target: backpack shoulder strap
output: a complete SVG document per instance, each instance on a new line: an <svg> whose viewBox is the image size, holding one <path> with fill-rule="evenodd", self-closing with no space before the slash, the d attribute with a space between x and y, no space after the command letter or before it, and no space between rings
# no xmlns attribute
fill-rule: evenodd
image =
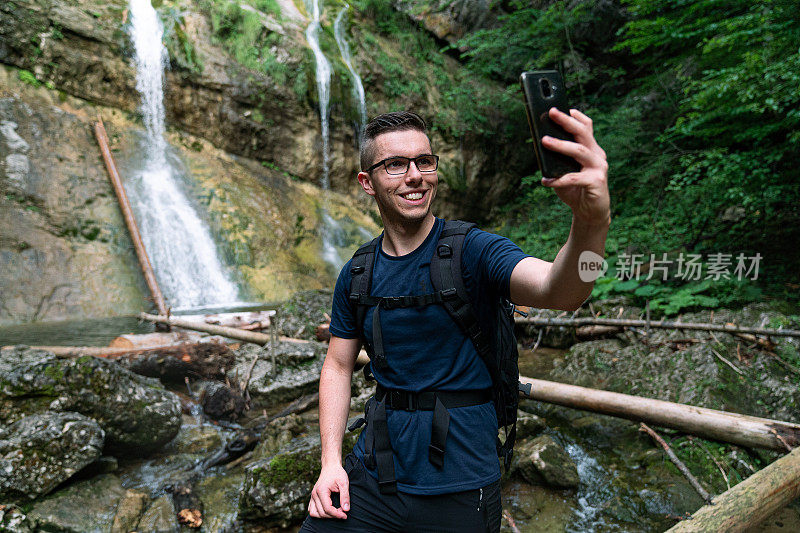
<svg viewBox="0 0 800 533"><path fill-rule="evenodd" d="M481 329L471 303L463 281L461 262L463 244L468 232L477 226L473 223L458 221L446 221L430 264L431 281L434 289L442 294L444 307L456 323L473 342L479 355L482 357L494 381L497 370L489 338Z"/></svg>
<svg viewBox="0 0 800 533"><path fill-rule="evenodd" d="M353 256L350 266L351 280L350 284L349 301L354 313L359 334L361 333L366 314L366 310L370 296L372 277L372 273L376 248L379 240L379 236L370 241L360 246Z"/></svg>

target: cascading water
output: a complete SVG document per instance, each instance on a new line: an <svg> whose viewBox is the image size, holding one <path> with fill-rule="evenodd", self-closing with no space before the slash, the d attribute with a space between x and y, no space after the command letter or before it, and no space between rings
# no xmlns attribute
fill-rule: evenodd
<svg viewBox="0 0 800 533"><path fill-rule="evenodd" d="M357 101L359 113L359 123L358 138L360 146L362 140L367 118L365 99L365 93L362 81L359 75L353 67L349 45L345 37L344 22L344 17L350 7L346 5L341 9L334 22L334 35L341 54L342 59L351 75L353 82L353 95Z"/></svg>
<svg viewBox="0 0 800 533"><path fill-rule="evenodd" d="M311 0L307 5L312 17L305 33L306 37L315 57L316 69L316 82L318 93L322 135L323 151L323 173L321 184L323 189L329 189L329 120L328 111L330 94L331 66L321 49L319 42L319 33L321 29L319 0Z"/></svg>
<svg viewBox="0 0 800 533"><path fill-rule="evenodd" d="M178 183L181 173L177 170L178 165L171 163L165 138L165 115L163 101L163 85L164 69L167 56L162 42L163 30L159 19L149 0L130 0L131 34L135 49L136 75L136 86L141 96L141 110L146 133L141 161L128 183L129 196L138 221L143 240L163 293L173 308L189 308L232 305L238 303L238 288L225 274L209 231L192 207Z"/></svg>
<svg viewBox="0 0 800 533"><path fill-rule="evenodd" d="M331 75L332 69L319 44L320 20L321 12L319 0L307 0L307 8L312 17L305 33L308 42L315 56L316 72L316 81L320 112L322 140L322 157L323 163L321 185L322 189L327 192L330 188L329 173L329 118L328 114L329 106ZM322 224L320 230L323 249L322 254L323 260L337 272L345 262L342 258L337 248L337 244L343 240L344 231L335 219L331 216L327 207L327 200L323 197L322 218Z"/></svg>

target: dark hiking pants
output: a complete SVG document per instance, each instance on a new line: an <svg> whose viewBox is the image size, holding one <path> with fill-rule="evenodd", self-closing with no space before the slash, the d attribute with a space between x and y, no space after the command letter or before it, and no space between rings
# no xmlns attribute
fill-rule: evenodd
<svg viewBox="0 0 800 533"><path fill-rule="evenodd" d="M397 532L464 533L499 533L502 510L499 481L478 489L440 495L429 496L401 493L386 495L380 494L377 481L367 473L359 459L350 453L345 459L345 469L349 477L350 509L347 520L333 519L321 519L308 516L299 532L336 532L351 531L381 533ZM338 495L334 495L334 504L338 506Z"/></svg>

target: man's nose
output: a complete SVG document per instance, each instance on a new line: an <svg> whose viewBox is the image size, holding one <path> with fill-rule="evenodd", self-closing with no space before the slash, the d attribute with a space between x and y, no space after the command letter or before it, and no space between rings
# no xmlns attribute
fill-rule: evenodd
<svg viewBox="0 0 800 533"><path fill-rule="evenodd" d="M422 179L422 175L417 166L415 160L409 160L409 166L408 170L406 174L406 181L418 181Z"/></svg>

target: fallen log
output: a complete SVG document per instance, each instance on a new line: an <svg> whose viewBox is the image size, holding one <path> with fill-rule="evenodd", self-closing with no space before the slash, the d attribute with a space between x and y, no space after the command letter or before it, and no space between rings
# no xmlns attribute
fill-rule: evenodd
<svg viewBox="0 0 800 533"><path fill-rule="evenodd" d="M800 337L800 330L745 327L732 324L688 323L674 321L653 321L633 319L615 319L590 317L566 318L516 317L515 323L539 326L550 326L577 327L592 325L599 325L623 327L633 327L713 331L724 332L733 334L740 333L758 335Z"/></svg>
<svg viewBox="0 0 800 533"><path fill-rule="evenodd" d="M139 313L138 317L142 320L204 332L253 343L263 346L269 342L270 336L266 334L229 327L208 324L186 320L172 316L161 316L144 313Z"/></svg>
<svg viewBox="0 0 800 533"><path fill-rule="evenodd" d="M629 395L520 376L520 383L531 386L529 395L520 390L520 396L540 401L678 430L705 438L727 442L743 446L785 451L786 446L796 447L800 445L800 424L769 419ZM364 364L370 360L362 350L357 359L357 366Z"/></svg>
<svg viewBox="0 0 800 533"><path fill-rule="evenodd" d="M786 444L795 447L800 445L800 425L791 423L635 396L542 380L520 377L521 383L532 385L529 398L540 401L674 429L713 440L723 441L743 446L785 451Z"/></svg>
<svg viewBox="0 0 800 533"><path fill-rule="evenodd" d="M141 349L166 346L190 342L199 342L201 335L200 333L191 331L175 331L173 332L158 332L142 334L126 334L118 336L109 343L110 347L120 348Z"/></svg>
<svg viewBox="0 0 800 533"><path fill-rule="evenodd" d="M776 511L800 496L800 447L779 459L714 499L713 505L707 505L701 508L688 519L680 522L667 532L671 533L679 533L712 531L716 533L731 533L745 531L759 524Z"/></svg>
<svg viewBox="0 0 800 533"><path fill-rule="evenodd" d="M128 229L147 285L151 293L154 302L159 313L164 314L169 313L162 293L159 287L142 239L126 193L109 148L107 134L101 119L95 125L94 130L108 173L117 197L124 220Z"/></svg>
<svg viewBox="0 0 800 533"><path fill-rule="evenodd" d="M123 366L135 373L168 381L182 383L185 378L223 379L235 361L230 348L222 343L190 343L142 348L50 346L32 346L31 348L50 352L59 357L70 358L89 356L113 359Z"/></svg>

